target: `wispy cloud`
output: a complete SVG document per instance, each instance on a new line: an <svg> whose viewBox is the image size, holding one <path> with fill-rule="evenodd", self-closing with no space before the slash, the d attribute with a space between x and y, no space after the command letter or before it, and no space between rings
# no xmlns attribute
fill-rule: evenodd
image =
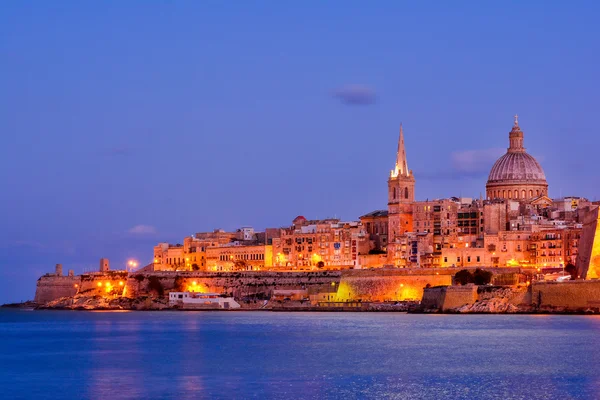
<svg viewBox="0 0 600 400"><path fill-rule="evenodd" d="M427 180L448 180L477 179L487 177L494 162L507 150L500 148L458 151L450 154L450 167L437 171L432 171L422 174L418 174L419 178Z"/></svg>
<svg viewBox="0 0 600 400"><path fill-rule="evenodd" d="M157 233L157 231L155 227L149 225L145 225L141 224L133 227L128 230L128 233L134 235L152 235Z"/></svg>
<svg viewBox="0 0 600 400"><path fill-rule="evenodd" d="M343 86L337 89L333 92L333 96L339 100L343 103L349 105L368 105L372 104L376 102L376 95L374 90L370 86L353 84Z"/></svg>
<svg viewBox="0 0 600 400"><path fill-rule="evenodd" d="M488 173L493 164L506 150L501 148L489 148L491 149L468 150L451 153L451 160L453 169L457 172L461 173L475 174L484 173Z"/></svg>

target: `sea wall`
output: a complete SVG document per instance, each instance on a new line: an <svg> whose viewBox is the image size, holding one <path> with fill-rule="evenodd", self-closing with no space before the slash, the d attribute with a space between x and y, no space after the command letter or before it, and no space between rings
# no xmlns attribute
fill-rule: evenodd
<svg viewBox="0 0 600 400"><path fill-rule="evenodd" d="M445 311L467 305L474 304L477 300L477 286L473 285L467 285L465 286L447 286L426 288L424 291L421 306L423 310L434 310Z"/></svg>
<svg viewBox="0 0 600 400"><path fill-rule="evenodd" d="M351 301L355 300L370 301L420 300L423 295L423 291L427 286L450 285L453 277L447 273L434 273L430 270L377 269L379 270L351 270L343 271L341 281L336 294L336 301Z"/></svg>
<svg viewBox="0 0 600 400"><path fill-rule="evenodd" d="M423 296L424 287L431 286L452 285L452 276L461 268L415 269L382 269L300 272L274 272L256 271L234 272L175 272L169 271L129 273L121 271L96 272L73 277L64 277L49 274L39 278L36 293L36 301L42 304L61 297L82 293L93 295L114 295L132 297L157 294L158 290L165 292L175 290L225 293L230 294L239 299L247 297L260 298L269 298L275 290L305 290L317 301L381 301L420 300ZM495 273L519 272L519 269L494 269Z"/></svg>
<svg viewBox="0 0 600 400"><path fill-rule="evenodd" d="M548 307L552 307L574 309L600 308L600 280L592 280L588 281L578 280L579 281L555 282L546 282L534 283L532 286L531 300L534 305L541 308Z"/></svg>
<svg viewBox="0 0 600 400"><path fill-rule="evenodd" d="M34 301L39 304L44 304L50 301L63 297L74 296L77 292L78 288L76 285L80 284L81 280L81 276L58 276L49 274L43 276L38 279Z"/></svg>

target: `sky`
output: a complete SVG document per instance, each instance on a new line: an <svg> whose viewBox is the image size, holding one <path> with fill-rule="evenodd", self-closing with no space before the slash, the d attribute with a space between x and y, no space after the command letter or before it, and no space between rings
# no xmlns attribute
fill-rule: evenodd
<svg viewBox="0 0 600 400"><path fill-rule="evenodd" d="M100 257L109 257L113 269L122 269L130 257L145 265L152 260L152 246L161 241L176 243L195 232L251 226L257 229L290 225L293 217L355 219L368 212L387 207L387 178L394 165L399 127L403 123L409 168L414 171L417 200L456 196L479 197L495 159L505 152L515 113L525 134L525 147L544 167L551 197L577 195L597 199L600 194L597 162L600 88L600 3L596 1L460 2L338 1L325 2L208 1L58 1L4 2L0 3L0 281L4 283L0 303L33 299L36 279L59 263L77 273L97 269Z"/></svg>

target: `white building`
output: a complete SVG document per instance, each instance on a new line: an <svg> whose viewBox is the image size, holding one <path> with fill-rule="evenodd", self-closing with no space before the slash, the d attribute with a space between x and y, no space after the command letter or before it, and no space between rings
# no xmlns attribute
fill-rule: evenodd
<svg viewBox="0 0 600 400"><path fill-rule="evenodd" d="M184 292L170 292L169 297L169 305L179 305L184 309L237 309L241 307L232 297L221 297L221 295L217 293L206 293Z"/></svg>

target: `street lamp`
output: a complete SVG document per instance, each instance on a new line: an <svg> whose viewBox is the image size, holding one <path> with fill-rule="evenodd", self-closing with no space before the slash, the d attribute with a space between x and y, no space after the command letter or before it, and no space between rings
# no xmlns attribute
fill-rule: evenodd
<svg viewBox="0 0 600 400"><path fill-rule="evenodd" d="M132 270L138 266L138 262L134 260L129 260L127 264L130 270Z"/></svg>

